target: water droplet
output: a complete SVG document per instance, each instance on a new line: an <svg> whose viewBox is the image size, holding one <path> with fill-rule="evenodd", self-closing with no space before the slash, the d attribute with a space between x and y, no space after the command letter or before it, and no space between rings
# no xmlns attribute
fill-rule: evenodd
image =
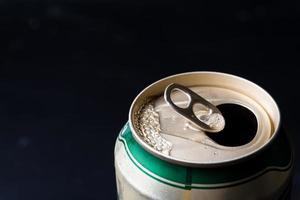
<svg viewBox="0 0 300 200"><path fill-rule="evenodd" d="M160 128L159 118L159 114L155 112L155 111L152 104L148 104L143 107L139 113L139 118L138 125L142 136L144 141L156 150L168 155L169 155L169 153L172 148L172 144L163 137L160 133L161 129Z"/></svg>

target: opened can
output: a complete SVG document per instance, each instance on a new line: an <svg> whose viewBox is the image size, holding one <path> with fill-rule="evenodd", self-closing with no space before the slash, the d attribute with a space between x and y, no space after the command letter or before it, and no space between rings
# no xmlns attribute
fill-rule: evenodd
<svg viewBox="0 0 300 200"><path fill-rule="evenodd" d="M256 84L237 76L216 72L191 72L171 76L158 81L147 87L136 97L131 106L129 114L129 120L120 132L115 145L115 166L118 196L119 199L126 199L191 200L232 200L287 199L289 195L293 156L290 146L281 126L280 113L277 104L267 92Z"/></svg>

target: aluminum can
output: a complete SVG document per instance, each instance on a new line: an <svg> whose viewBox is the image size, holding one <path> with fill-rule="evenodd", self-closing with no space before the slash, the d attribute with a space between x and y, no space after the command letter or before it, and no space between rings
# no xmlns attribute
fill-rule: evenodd
<svg viewBox="0 0 300 200"><path fill-rule="evenodd" d="M123 200L142 200L146 199L169 200L256 200L265 199L269 200L288 199L289 195L293 162L293 154L290 144L282 127L279 108L273 98L261 87L243 78L229 74L216 72L203 72L199 71L179 74L167 77L156 82L147 87L136 97L131 106L128 121L122 129L116 141L114 156L118 198ZM169 93L165 93L172 83L185 87L173 87ZM213 118L219 110L225 121L220 118ZM221 127L217 132L212 129L217 126ZM217 108L215 113L212 107ZM198 125L196 120L200 121Z"/></svg>

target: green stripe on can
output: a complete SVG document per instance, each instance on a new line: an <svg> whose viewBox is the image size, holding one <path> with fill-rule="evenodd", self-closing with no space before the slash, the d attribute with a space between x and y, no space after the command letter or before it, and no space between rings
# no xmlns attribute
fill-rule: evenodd
<svg viewBox="0 0 300 200"><path fill-rule="evenodd" d="M287 139L284 133L280 133L271 146L262 153L248 161L225 167L209 168L199 168L187 167L170 163L156 157L143 149L134 139L130 128L128 124L126 124L119 135L119 140L123 143L128 154L134 164L142 171L153 178L165 183L182 188L188 189L193 188L217 188L230 186L243 183L251 180L269 171L287 171L291 166L292 154L287 142ZM179 183L177 184L171 184L173 183ZM148 171L152 174L146 172ZM178 186L183 185L185 186Z"/></svg>

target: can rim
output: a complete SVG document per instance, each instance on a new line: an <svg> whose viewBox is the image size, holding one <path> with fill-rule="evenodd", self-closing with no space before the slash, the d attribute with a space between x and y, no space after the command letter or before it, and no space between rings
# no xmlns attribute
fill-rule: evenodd
<svg viewBox="0 0 300 200"><path fill-rule="evenodd" d="M278 105L271 95L264 89L259 85L242 77L227 73L222 72L210 71L193 71L191 72L186 72L168 76L157 81L149 85L140 92L135 98L132 103L130 107L129 114L129 124L131 131L132 129L133 136L136 142L144 149L153 155L161 159L171 163L187 166L194 167L214 167L225 166L233 164L247 160L252 157L258 154L267 148L274 140L278 134L278 131L281 126L281 114ZM276 113L278 113L278 123L276 127L274 127L273 133L266 143L261 146L255 150L234 158L220 161L212 162L204 162L200 163L196 162L185 162L175 158L171 156L167 156L159 152L155 152L152 148L145 144L143 140L136 135L138 134L135 129L132 118L134 114L133 111L135 105L141 94L142 94L150 88L162 81L172 78L175 78L181 76L188 75L192 75L194 74L214 74L233 78L238 79L247 83L253 86L257 89L264 93L271 100L275 107Z"/></svg>

